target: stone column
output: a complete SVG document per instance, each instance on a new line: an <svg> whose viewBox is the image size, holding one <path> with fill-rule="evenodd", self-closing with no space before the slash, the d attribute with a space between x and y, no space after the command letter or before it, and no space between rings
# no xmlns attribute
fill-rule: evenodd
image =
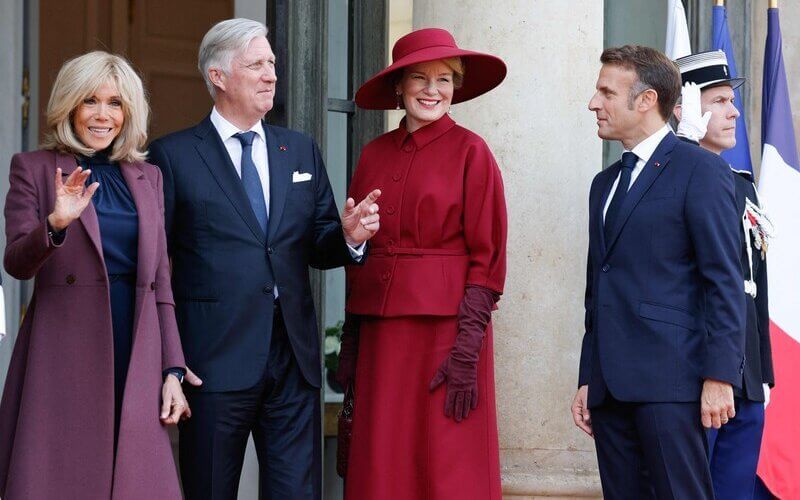
<svg viewBox="0 0 800 500"><path fill-rule="evenodd" d="M588 233L588 193L592 177L601 170L601 142L597 137L594 117L586 108L595 86L603 42L603 2L584 0L562 2L538 0L499 0L493 3L450 0L414 0L413 28L440 27L450 30L463 48L489 52L503 58L510 69L501 87L473 101L454 106L452 116L457 122L481 135L492 148L504 176L509 216L508 278L499 311L495 315L496 372L503 488L506 498L531 499L543 496L569 498L600 496L600 489L592 440L573 425L569 408L576 389L580 344L583 332L583 300Z"/></svg>

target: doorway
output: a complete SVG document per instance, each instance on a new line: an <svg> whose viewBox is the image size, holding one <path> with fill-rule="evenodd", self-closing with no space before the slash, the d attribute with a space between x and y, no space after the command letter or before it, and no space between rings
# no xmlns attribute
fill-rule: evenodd
<svg viewBox="0 0 800 500"><path fill-rule="evenodd" d="M104 50L125 56L139 73L143 80L151 105L151 119L148 137L153 138L196 124L210 111L211 100L197 67L197 51L203 35L215 22L232 17L235 11L235 0L171 0L167 2L155 0L38 0L38 84L38 144L44 128L44 113L52 84L63 62L72 57L93 50Z"/></svg>

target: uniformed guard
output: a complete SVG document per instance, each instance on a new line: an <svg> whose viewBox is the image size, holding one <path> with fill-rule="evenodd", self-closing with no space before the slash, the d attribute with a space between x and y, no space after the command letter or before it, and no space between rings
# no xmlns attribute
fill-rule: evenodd
<svg viewBox="0 0 800 500"><path fill-rule="evenodd" d="M764 423L764 403L770 387L775 386L769 332L768 298L766 256L770 239L774 230L759 200L751 171L737 169L737 165L730 165L734 173L736 203L740 218L741 259L743 278L742 290L746 295L746 337L743 387L734 391L736 416L718 430L710 429L708 433L711 471L716 498L729 500L752 499ZM740 113L734 105L734 90L744 83L745 78L731 78L725 53L721 51L710 51L691 55L675 60L681 71L683 87L681 104L676 106L675 113L678 120L677 135L717 154L736 146L736 120Z"/></svg>

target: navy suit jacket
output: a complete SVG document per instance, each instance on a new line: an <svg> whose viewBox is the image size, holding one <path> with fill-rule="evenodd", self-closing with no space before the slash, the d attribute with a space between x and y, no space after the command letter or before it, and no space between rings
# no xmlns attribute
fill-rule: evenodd
<svg viewBox="0 0 800 500"><path fill-rule="evenodd" d="M261 230L240 179L209 116L197 126L159 138L150 145L150 161L161 168L164 178L166 228L172 265L172 283L176 304L176 314L187 365L205 381L200 390L216 392L248 389L259 381L267 366L273 321L273 287L278 286L282 312L291 345L304 377L315 388L321 384L320 342L309 280L309 266L324 270L354 262L345 242L338 212L320 152L311 137L265 123L270 180L268 235ZM312 174L309 181L293 183L293 172Z"/></svg>
<svg viewBox="0 0 800 500"><path fill-rule="evenodd" d="M610 240L605 242L603 227L603 208L620 169L620 161L598 174L593 181L590 193L590 238L585 299L585 328L580 361L579 385L589 384L589 406L602 403L603 388L607 388L617 400L629 402L698 402L704 379L709 378L728 382L737 387L741 387L744 362L744 299L738 234L739 220L735 205L733 176L728 166L719 156L678 140L671 132L661 142L628 193L618 215Z"/></svg>

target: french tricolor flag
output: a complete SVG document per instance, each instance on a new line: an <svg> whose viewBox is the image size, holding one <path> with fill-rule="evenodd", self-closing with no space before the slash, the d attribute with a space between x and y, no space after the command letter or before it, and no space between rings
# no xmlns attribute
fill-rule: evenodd
<svg viewBox="0 0 800 500"><path fill-rule="evenodd" d="M765 54L762 114L762 162L759 189L760 197L776 229L776 236L769 248L768 265L770 328L776 386L771 392L766 411L766 422L757 474L773 495L781 499L800 499L800 388L800 166L794 132L787 81L782 54L778 8L769 8L768 13L768 31Z"/></svg>

